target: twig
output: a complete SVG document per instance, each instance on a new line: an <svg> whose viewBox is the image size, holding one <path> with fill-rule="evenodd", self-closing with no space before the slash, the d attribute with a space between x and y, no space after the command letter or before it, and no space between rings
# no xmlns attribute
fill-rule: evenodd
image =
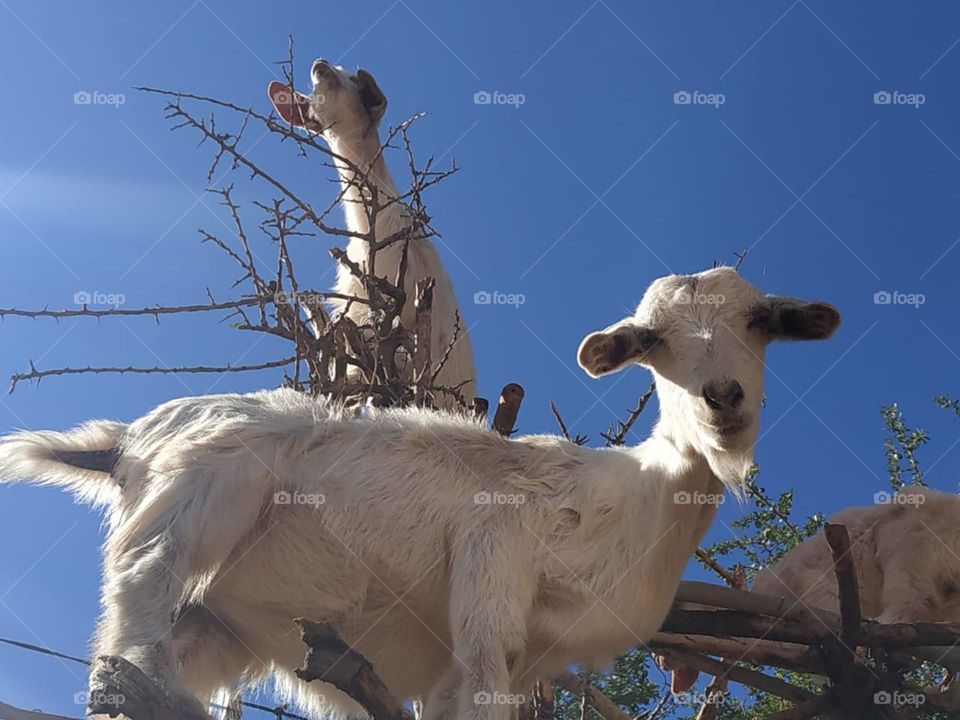
<svg viewBox="0 0 960 720"><path fill-rule="evenodd" d="M585 444L588 440L586 436L579 434L572 438L569 433L567 427L554 403L550 401L549 406L552 413L558 424L565 439L581 446Z"/></svg>
<svg viewBox="0 0 960 720"><path fill-rule="evenodd" d="M48 370L39 370L30 362L31 371L24 373L16 373L11 376L11 385L9 393L13 393L18 383L25 381L37 380L38 382L47 377L84 374L160 374L199 373L220 373L243 372L277 368L292 364L298 358L294 356L278 360L248 365L204 366L152 367L137 367L133 366L119 367L67 367Z"/></svg>
<svg viewBox="0 0 960 720"><path fill-rule="evenodd" d="M733 253L737 260L734 266L735 270L739 271L745 260L749 252L749 248L739 252L735 251Z"/></svg>
<svg viewBox="0 0 960 720"><path fill-rule="evenodd" d="M436 383L438 377L448 361L459 339L463 329L459 310L455 310L455 317L453 331L450 339L439 362L434 365L431 380L432 383Z"/></svg>
<svg viewBox="0 0 960 720"><path fill-rule="evenodd" d="M790 529L798 542L803 540L803 535L800 531L790 520L787 516L783 514L777 506L767 498L763 494L753 483L748 483L746 486L747 493L769 510Z"/></svg>
<svg viewBox="0 0 960 720"><path fill-rule="evenodd" d="M626 421L617 421L618 429L614 432L613 427L606 433L601 433L601 436L606 440L608 445L613 446L619 446L624 444L627 435L636 421L642 413L655 391L655 381L652 381L649 387L641 396L635 409L631 411Z"/></svg>
<svg viewBox="0 0 960 720"><path fill-rule="evenodd" d="M431 358L433 294L435 283L434 278L425 278L417 282L415 290L416 295L415 306L415 350L413 366L413 381L415 385L415 403L421 405L428 399L427 386L432 384Z"/></svg>
<svg viewBox="0 0 960 720"><path fill-rule="evenodd" d="M701 548L697 548L695 552L697 558L717 574L730 585L735 587L737 583L736 576L722 566L711 556Z"/></svg>
<svg viewBox="0 0 960 720"><path fill-rule="evenodd" d="M812 694L804 689L752 670L736 666L728 662L716 660L694 653L678 651L672 651L667 654L671 659L712 675L724 675L734 681L794 702L804 702L812 698Z"/></svg>
<svg viewBox="0 0 960 720"><path fill-rule="evenodd" d="M606 720L630 720L631 716L626 713L596 687L589 685L587 689L590 705L594 709ZM572 673L566 672L555 677L554 681L565 690L575 696L580 696L584 690L584 682L582 678Z"/></svg>
<svg viewBox="0 0 960 720"><path fill-rule="evenodd" d="M102 310L93 310L84 305L79 309L50 310L45 308L41 310L28 310L13 308L0 309L0 318L9 317L20 317L36 319L41 318L63 319L75 317L103 318L121 316L157 316L161 315L216 311L256 305L264 299L259 297L250 297L236 300L202 305L160 306L131 309L116 307L109 308Z"/></svg>

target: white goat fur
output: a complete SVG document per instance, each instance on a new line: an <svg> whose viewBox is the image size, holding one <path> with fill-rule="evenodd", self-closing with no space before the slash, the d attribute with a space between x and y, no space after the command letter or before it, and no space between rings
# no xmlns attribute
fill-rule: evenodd
<svg viewBox="0 0 960 720"><path fill-rule="evenodd" d="M298 93L291 96L290 88L279 82L270 83L268 93L277 110L286 121L322 136L335 155L334 162L338 170L347 229L362 236L369 232L368 216L353 168L360 168L368 185L376 188L385 207L376 217L374 238L381 242L411 224L410 212L404 204L396 200L400 195L385 163L378 133L379 123L386 109L387 99L371 75L362 69L355 74L318 59L312 67L313 92L309 97ZM428 277L435 278L433 295L431 353L434 363L438 362L452 341L459 313L460 332L447 361L437 378L437 384L447 387L458 386L467 402L474 398L476 375L472 349L451 281L432 242L421 234L409 241L404 287L407 299L400 319L406 329L414 329L416 282ZM375 274L393 281L397 276L402 254L402 243L397 242L377 252ZM367 294L363 284L344 266L338 265L334 292L364 298ZM351 237L346 248L348 258L362 268L368 263L368 243L362 237ZM358 324L369 323L368 305L338 300L333 301L334 308L344 311ZM441 394L435 400L440 407L453 408L457 404L451 395ZM359 371L351 366L350 372L355 374Z"/></svg>
<svg viewBox="0 0 960 720"><path fill-rule="evenodd" d="M373 665L396 697L423 696L425 718L506 720L510 706L474 702L475 693L516 693L575 662L603 662L647 639L658 629L672 601L682 570L715 515L716 503L676 503L676 493L713 494L737 487L751 462L761 403L765 344L776 337L811 339L830 336L840 319L830 305L766 297L729 268L688 276L671 276L652 283L635 315L585 339L578 359L592 376L640 363L654 370L662 414L650 438L633 448L588 449L552 436L529 436L508 440L464 417L417 409L382 411L359 419L291 390L189 398L166 403L128 426L98 421L66 434L23 432L0 441L0 478L66 485L108 508L102 614L94 653L123 655L172 691L203 699L242 680L255 684L271 674L294 702L315 717L360 713L358 706L330 686L300 683L291 672L305 652L291 621L302 616L329 623ZM84 473L55 460L55 450L99 450L118 446L121 455L113 475ZM742 404L719 411L700 396L707 383L733 377L743 385ZM317 504L276 504L277 492L312 494ZM476 503L478 491L525 500L520 504ZM696 293L722 295L723 304L697 304Z"/></svg>
<svg viewBox="0 0 960 720"><path fill-rule="evenodd" d="M856 566L863 614L882 622L960 622L960 497L920 486L907 486L891 504L847 508L833 515L828 522L846 525L850 537L851 551ZM789 551L779 561L758 574L753 585L753 591L800 600L805 605L839 612L838 592L831 551L821 533Z"/></svg>
<svg viewBox="0 0 960 720"><path fill-rule="evenodd" d="M960 497L921 486L908 486L889 504L846 508L830 517L828 522L847 526L859 585L859 593L863 615L883 623L960 622ZM839 597L831 550L822 532L789 550L775 563L759 571L750 590L763 594L782 597L798 605L839 612ZM696 682L699 673L694 669L667 659L660 664L674 673L674 692L684 692Z"/></svg>

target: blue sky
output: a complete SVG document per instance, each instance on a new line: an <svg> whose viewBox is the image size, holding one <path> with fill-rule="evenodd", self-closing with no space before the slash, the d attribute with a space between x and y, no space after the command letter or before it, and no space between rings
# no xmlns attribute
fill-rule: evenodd
<svg viewBox="0 0 960 720"><path fill-rule="evenodd" d="M927 428L934 438L923 456L931 485L956 489L957 421L929 401L937 393L955 393L960 361L960 307L956 287L960 249L960 96L960 11L946 2L918 3L808 0L718 3L596 1L447 3L438 0L236 3L215 0L60 4L0 0L4 132L0 138L0 306L71 308L77 291L123 294L127 307L205 301L204 287L225 299L236 274L214 248L198 243L197 227L225 234L226 215L204 188L210 151L185 132L170 133L159 99L131 89L142 84L210 94L267 111L266 89L293 33L304 90L310 60L319 56L372 71L389 98L388 123L428 110L412 134L418 154L456 161L463 170L427 197L443 242L441 252L470 325L483 394L492 398L510 380L526 387L521 431L553 431L547 401L556 401L572 429L594 437L636 400L649 378L641 369L592 382L575 367L575 350L582 336L629 313L650 281L668 272L692 272L749 247L744 275L767 291L830 300L842 310L844 323L832 341L771 348L759 461L764 485L776 493L794 486L803 513L868 503L885 484L880 404L899 400L910 422ZM53 490L0 487L0 634L84 655L98 607L100 517ZM5 321L0 327L0 373L67 365L249 363L281 357L286 348L207 318L152 321ZM132 420L163 400L190 394L248 390L277 384L278 372L242 376L54 379L0 398L0 428L66 428L93 416ZM0 701L80 716L72 696L86 685L80 668L0 647ZM331 172L265 137L252 154L317 202L332 198ZM312 268L311 285L322 287L332 278L326 238L299 246L301 277ZM476 291L522 293L526 301L517 308L473 304ZM218 179L236 183L243 200L272 197L267 189L235 173ZM480 91L523 94L522 106L474 103ZM74 104L82 91L124 95L123 104ZM921 305L876 304L878 291L924 296ZM720 538L739 509L727 502L710 538ZM676 104L682 91L714 101ZM655 414L648 410L636 429L644 435ZM401 186L403 164L391 159Z"/></svg>

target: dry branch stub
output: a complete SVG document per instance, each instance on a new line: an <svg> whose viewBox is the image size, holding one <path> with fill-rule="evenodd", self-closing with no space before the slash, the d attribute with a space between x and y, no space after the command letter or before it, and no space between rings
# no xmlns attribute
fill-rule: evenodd
<svg viewBox="0 0 960 720"><path fill-rule="evenodd" d="M840 634L824 640L823 653L828 674L830 678L836 703L845 711L851 713L863 712L868 705L873 704L873 695L879 679L876 672L868 669L857 660L856 649L862 634L862 618L858 582L848 533L845 526L827 523L824 527L824 534L832 553L834 573L837 581L840 616Z"/></svg>
<svg viewBox="0 0 960 720"><path fill-rule="evenodd" d="M306 682L319 681L333 685L353 699L365 709L374 720L413 720L413 716L394 698L376 674L372 665L359 653L346 644L329 625L298 618L295 622L300 628L302 638L308 649L302 666L295 670L297 677Z"/></svg>
<svg viewBox="0 0 960 720"><path fill-rule="evenodd" d="M91 674L88 713L106 715L112 718L120 716L135 720L212 720L196 699L182 695L172 696L159 687L134 664L119 656L102 656L94 663Z"/></svg>
<svg viewBox="0 0 960 720"><path fill-rule="evenodd" d="M840 639L847 646L855 643L862 620L858 581L851 551L849 535L845 526L827 523L824 527L825 536L833 554L835 575L837 579L840 605L841 623Z"/></svg>
<svg viewBox="0 0 960 720"><path fill-rule="evenodd" d="M493 429L502 435L509 437L514 431L516 421L525 393L524 389L517 383L508 383L502 389L492 425Z"/></svg>

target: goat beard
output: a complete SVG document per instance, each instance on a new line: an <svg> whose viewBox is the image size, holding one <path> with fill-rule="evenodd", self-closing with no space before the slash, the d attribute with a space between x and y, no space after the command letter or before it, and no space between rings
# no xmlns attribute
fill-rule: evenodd
<svg viewBox="0 0 960 720"><path fill-rule="evenodd" d="M710 469L723 485L737 496L741 497L745 491L748 480L754 467L753 444L749 443L746 447L719 449L709 448L705 454Z"/></svg>

